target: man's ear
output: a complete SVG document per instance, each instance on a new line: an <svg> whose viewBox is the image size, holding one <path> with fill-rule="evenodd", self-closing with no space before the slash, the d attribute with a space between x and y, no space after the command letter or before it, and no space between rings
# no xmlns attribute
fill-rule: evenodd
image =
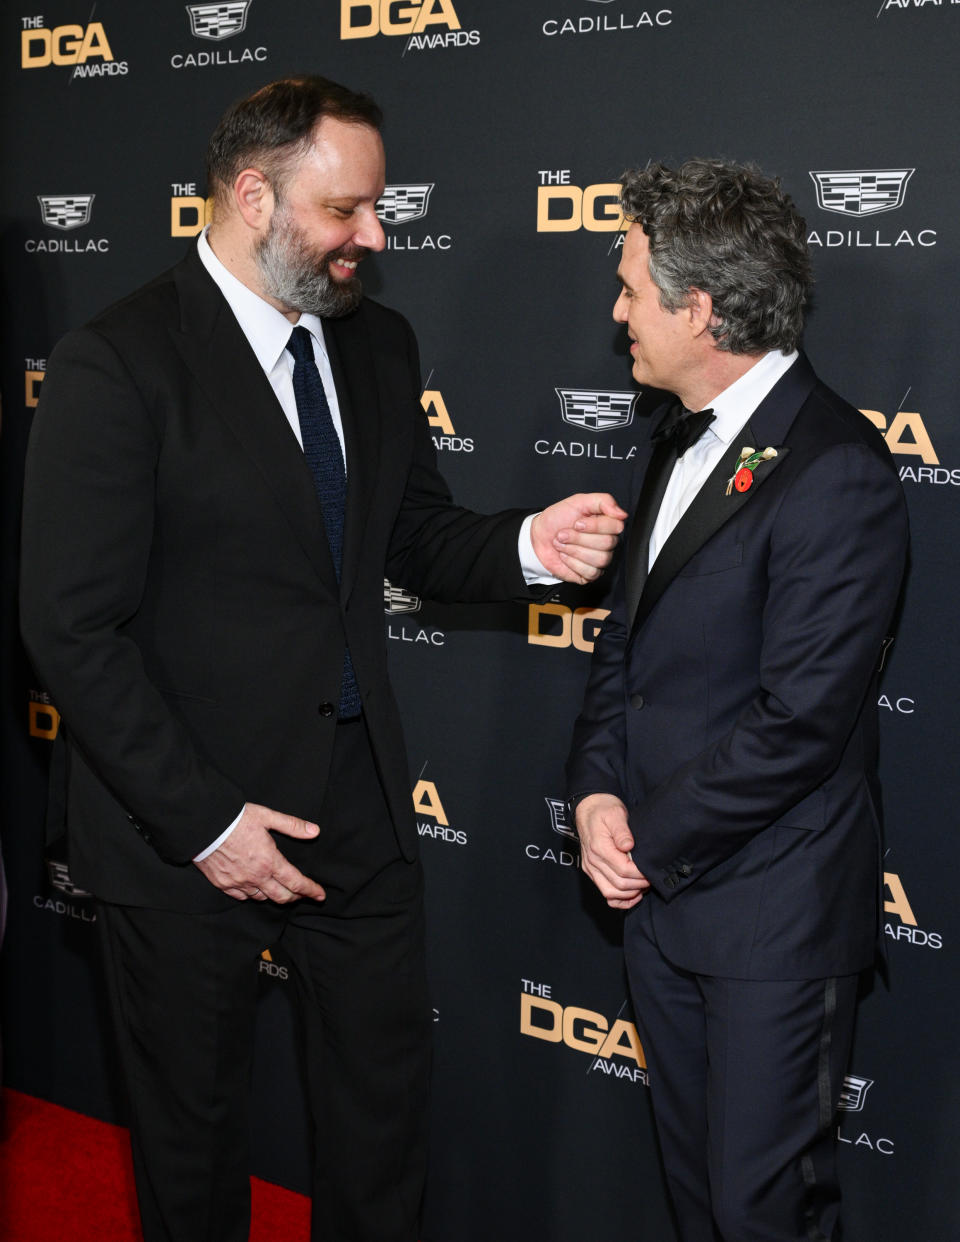
<svg viewBox="0 0 960 1242"><path fill-rule="evenodd" d="M274 205L274 197L272 188L264 174L258 169L252 167L243 169L236 177L233 186L233 200L237 211L248 227L259 233L265 232L269 224Z"/></svg>
<svg viewBox="0 0 960 1242"><path fill-rule="evenodd" d="M692 335L699 336L713 327L717 326L720 320L714 315L712 297L707 291L691 286L688 292L688 300L685 312L689 318Z"/></svg>

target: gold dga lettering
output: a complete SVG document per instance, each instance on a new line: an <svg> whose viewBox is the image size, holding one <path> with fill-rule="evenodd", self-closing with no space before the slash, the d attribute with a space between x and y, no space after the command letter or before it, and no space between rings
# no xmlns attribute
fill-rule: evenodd
<svg viewBox="0 0 960 1242"><path fill-rule="evenodd" d="M891 896L891 900L884 900L884 912L897 915L905 925L917 927L917 921L899 876L895 873L888 873L884 872L884 884Z"/></svg>
<svg viewBox="0 0 960 1242"><path fill-rule="evenodd" d="M424 0L414 28L414 33L420 33L429 25L443 25L455 30L462 27L451 0Z"/></svg>
<svg viewBox="0 0 960 1242"><path fill-rule="evenodd" d="M544 604L530 604L528 612L528 643L553 647L565 648L571 646L572 624L573 618L571 609L559 603L548 602ZM541 620L544 616L559 617L561 621L561 630L560 634L543 633L541 629Z"/></svg>
<svg viewBox="0 0 960 1242"><path fill-rule="evenodd" d="M571 629L572 633L572 644L577 649L589 653L593 653L595 641L600 632L601 627L599 623L610 614L608 609L579 607L573 613ZM593 621L591 637L587 638L584 626L587 621Z"/></svg>
<svg viewBox="0 0 960 1242"><path fill-rule="evenodd" d="M27 370L25 373L25 403L27 408L35 408L38 404L40 386L44 378L45 372L39 371Z"/></svg>
<svg viewBox="0 0 960 1242"><path fill-rule="evenodd" d="M380 32L385 35L400 35L415 33L419 3L411 4L404 0L380 0Z"/></svg>
<svg viewBox="0 0 960 1242"><path fill-rule="evenodd" d="M378 8L378 0L341 0L341 39L364 38L374 36L379 33ZM354 17L359 13L366 17L366 21L354 21Z"/></svg>
<svg viewBox="0 0 960 1242"><path fill-rule="evenodd" d="M199 196L173 196L171 200L171 237L193 237L200 233L206 225L211 222L213 214L213 198L205 199Z"/></svg>
<svg viewBox="0 0 960 1242"><path fill-rule="evenodd" d="M591 1054L597 1054L604 1043L608 1027L607 1018L596 1012L574 1006L570 1006L563 1010L562 1031L563 1042L568 1046L577 1050ZM577 1023L583 1023L582 1033L577 1035Z"/></svg>
<svg viewBox="0 0 960 1242"><path fill-rule="evenodd" d="M938 465L939 459L920 414L916 412L897 411L888 429L885 414L874 410L860 410L882 433L891 453L903 455L919 455L925 464ZM904 439L905 432L909 434L910 439Z"/></svg>
<svg viewBox="0 0 960 1242"><path fill-rule="evenodd" d="M563 1010L559 1004L551 1000L521 992L521 1012L520 1027L521 1033L555 1043L563 1042L562 1022ZM534 1022L535 1011L548 1019L550 1025L539 1025Z"/></svg>
<svg viewBox="0 0 960 1242"><path fill-rule="evenodd" d="M442 395L438 390L425 390L421 396L421 404L428 417L428 423L432 426L439 428L445 435L455 435L455 431Z"/></svg>
<svg viewBox="0 0 960 1242"><path fill-rule="evenodd" d="M624 219L619 204L619 196L621 188L620 183L600 183L586 187L583 193L582 212L583 225L586 230L601 232L626 230L630 226ZM602 200L599 212L597 204Z"/></svg>
<svg viewBox="0 0 960 1242"><path fill-rule="evenodd" d="M41 738L52 741L58 734L60 722L60 713L51 705L30 700L28 707L28 727L30 736Z"/></svg>
<svg viewBox="0 0 960 1242"><path fill-rule="evenodd" d="M447 826L449 822L445 814L435 783L421 779L417 783L413 791L413 802L415 811L419 814L424 814L436 819L439 824Z"/></svg>
<svg viewBox="0 0 960 1242"><path fill-rule="evenodd" d="M106 61L112 61L114 57L102 23L94 21L87 26L78 57L78 63L85 63L90 57L99 57Z"/></svg>
<svg viewBox="0 0 960 1242"><path fill-rule="evenodd" d="M46 67L52 62L52 39L51 32L46 29L21 31L21 68Z"/></svg>
<svg viewBox="0 0 960 1242"><path fill-rule="evenodd" d="M646 1065L645 1057L635 1025L622 1019L617 1019L599 1051L599 1055L606 1058L616 1055L624 1056L635 1061L640 1068L645 1069Z"/></svg>
<svg viewBox="0 0 960 1242"><path fill-rule="evenodd" d="M578 186L539 186L537 202L537 232L565 232L578 230L581 226L583 192ZM569 204L570 214L556 218L551 216L551 203L565 201Z"/></svg>
<svg viewBox="0 0 960 1242"><path fill-rule="evenodd" d="M894 417L886 434L885 438L891 452L903 455L919 455L925 464L934 465L939 464L939 459L935 451L920 414L916 412L899 411ZM903 438L906 432L910 438Z"/></svg>

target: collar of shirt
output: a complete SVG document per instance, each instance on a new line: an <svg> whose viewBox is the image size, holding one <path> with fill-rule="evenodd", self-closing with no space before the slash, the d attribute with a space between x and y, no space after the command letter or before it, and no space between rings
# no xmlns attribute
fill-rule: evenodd
<svg viewBox="0 0 960 1242"><path fill-rule="evenodd" d="M297 325L292 325L284 315L241 282L220 261L208 243L206 227L198 239L198 253L202 263L224 296L265 373L270 376L285 351L293 326L303 326L309 330L314 339L315 346L326 359L326 351L321 320L312 314L301 314Z"/></svg>
<svg viewBox="0 0 960 1242"><path fill-rule="evenodd" d="M725 445L729 445L775 385L799 356L795 350L788 353L777 351L768 352L752 367L713 399L709 404L716 417L708 430Z"/></svg>

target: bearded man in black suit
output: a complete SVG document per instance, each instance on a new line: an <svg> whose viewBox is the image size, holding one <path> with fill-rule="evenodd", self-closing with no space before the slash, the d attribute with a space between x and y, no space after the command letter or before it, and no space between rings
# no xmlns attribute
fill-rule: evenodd
<svg viewBox="0 0 960 1242"><path fill-rule="evenodd" d="M385 186L379 110L371 99L318 77L274 82L228 110L207 151L215 220L183 262L61 342L50 360L28 452L23 533L22 619L25 642L65 722L53 772L63 777L72 878L97 896L111 996L129 1091L138 1194L146 1242L244 1242L249 1228L246 1097L256 996L255 962L263 947L282 941L297 979L315 1136L313 1237L318 1242L414 1242L425 1165L424 1123L430 1020L424 969L421 872L399 713L389 685L382 608L385 575L426 597L448 601L526 598L530 581L590 581L607 564L625 515L607 495L577 496L534 515L518 510L484 517L455 506L440 475L422 411L416 342L403 317L363 298L356 265L386 243L375 208Z"/></svg>
<svg viewBox="0 0 960 1242"><path fill-rule="evenodd" d="M877 672L904 570L908 533L904 498L889 452L872 423L820 382L798 347L811 277L804 222L778 184L753 168L695 159L674 170L657 164L626 175L621 198L628 221L613 319L627 327L635 379L678 396L651 439L615 602L598 642L567 769L586 871L611 906L628 911L623 939L636 1016L650 1067L651 1093L667 1177L683 1242L799 1242L836 1238L839 1203L833 1125L853 1028L858 975L873 963L880 924L881 844L877 772Z"/></svg>

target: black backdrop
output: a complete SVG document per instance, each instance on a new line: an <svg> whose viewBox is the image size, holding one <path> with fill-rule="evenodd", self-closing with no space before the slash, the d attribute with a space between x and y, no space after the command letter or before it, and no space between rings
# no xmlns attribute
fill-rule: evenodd
<svg viewBox="0 0 960 1242"><path fill-rule="evenodd" d="M387 112L389 250L364 265L368 291L409 315L421 340L425 395L444 470L460 500L478 507L541 503L574 489L629 493L632 449L647 432L647 399L635 396L622 336L610 321L620 234L612 185L625 165L703 154L753 160L782 177L807 218L819 285L805 343L822 376L884 427L910 501L914 560L898 636L888 658L880 703L887 816L887 974L864 997L840 1127L851 1242L953 1242L959 1234L956 943L958 669L956 543L960 530L960 449L954 333L960 175L955 153L960 2L943 0L672 0L669 9L633 0L254 0L217 4L52 0L39 12L2 3L3 263L2 846L10 894L1 976L5 1083L100 1117L123 1118L96 970L92 904L41 851L47 754L59 718L21 652L16 628L17 528L23 452L46 357L60 334L179 258L202 219L204 141L227 102L288 71L317 71L374 93ZM541 609L417 607L401 590L391 592L384 624L407 722L413 788L429 880L436 1043L435 1138L424 1242L564 1242L606 1235L665 1242L672 1239L619 951L619 926L587 886L561 810L561 766L605 596L567 592ZM263 989L253 1128L256 1173L304 1189L305 1123L298 1090L283 961L260 961Z"/></svg>

